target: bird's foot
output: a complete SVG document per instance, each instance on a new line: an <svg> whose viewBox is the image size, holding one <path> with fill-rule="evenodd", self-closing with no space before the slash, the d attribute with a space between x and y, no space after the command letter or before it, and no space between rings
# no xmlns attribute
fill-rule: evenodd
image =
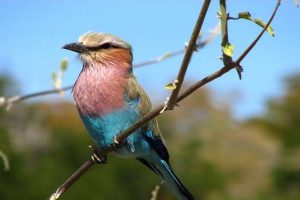
<svg viewBox="0 0 300 200"><path fill-rule="evenodd" d="M113 147L119 147L120 146L120 142L117 140L117 136L114 136L113 141L113 145L112 143Z"/></svg>
<svg viewBox="0 0 300 200"><path fill-rule="evenodd" d="M100 148L94 147L95 146L90 146L88 147L92 148L92 152L91 159L94 163L103 164L105 164L107 162L107 158L106 154L103 153Z"/></svg>

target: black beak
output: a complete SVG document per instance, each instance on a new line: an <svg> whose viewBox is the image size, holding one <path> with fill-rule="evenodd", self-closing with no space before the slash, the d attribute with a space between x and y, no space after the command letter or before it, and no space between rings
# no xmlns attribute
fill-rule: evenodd
<svg viewBox="0 0 300 200"><path fill-rule="evenodd" d="M64 45L62 48L65 49L79 53L82 53L88 51L88 50L82 43L78 42L74 43L72 43Z"/></svg>

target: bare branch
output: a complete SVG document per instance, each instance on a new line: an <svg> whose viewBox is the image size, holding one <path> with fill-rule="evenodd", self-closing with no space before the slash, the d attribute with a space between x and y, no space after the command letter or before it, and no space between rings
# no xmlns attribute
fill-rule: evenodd
<svg viewBox="0 0 300 200"><path fill-rule="evenodd" d="M229 43L228 34L227 16L226 1L227 0L220 0L220 14L221 28L222 46L223 46ZM223 56L225 56L227 55L223 53Z"/></svg>
<svg viewBox="0 0 300 200"><path fill-rule="evenodd" d="M49 199L50 200L55 200L59 198L71 185L75 182L87 171L93 166L94 162L92 160L88 160L71 176L59 187L58 188L55 192L56 193L53 193Z"/></svg>
<svg viewBox="0 0 300 200"><path fill-rule="evenodd" d="M240 65L241 62L248 54L253 48L260 39L271 23L275 16L280 5L281 1L282 0L277 0L277 2L274 10L273 11L273 12L270 18L265 26L258 36L256 38L248 47L242 54L235 62L237 65Z"/></svg>
<svg viewBox="0 0 300 200"><path fill-rule="evenodd" d="M229 41L228 24L228 15L226 5L226 0L220 0L220 12L221 30L221 34L222 40L221 44L222 48L223 48L227 46L227 45L231 45ZM222 49L223 53L222 58L224 66L225 65L229 64L227 63L232 63L232 56L230 56L225 54L223 49ZM242 77L241 73L242 71L238 68L236 68L240 81Z"/></svg>
<svg viewBox="0 0 300 200"><path fill-rule="evenodd" d="M205 46L215 39L216 37L220 32L220 24L217 24L210 32L212 33L202 42L200 42L199 47L196 49L203 48L201 47Z"/></svg>
<svg viewBox="0 0 300 200"><path fill-rule="evenodd" d="M135 68L141 67L157 63L164 61L172 57L174 57L185 53L186 49L186 46L185 48L175 51L167 52L162 55L156 57L150 60L135 64L132 66ZM211 32L211 34L203 41L200 39L198 39L196 45L195 49L200 49L204 47L214 40L219 33L220 31L220 26L219 24L215 26Z"/></svg>
<svg viewBox="0 0 300 200"><path fill-rule="evenodd" d="M162 110L162 111L167 110L173 110L175 103L176 100L182 85L188 67L193 53L195 49L197 40L198 37L207 12L208 8L210 4L211 0L205 0L203 4L196 23L186 50L177 78L174 83L175 87L175 88L172 92L170 97L166 104Z"/></svg>
<svg viewBox="0 0 300 200"><path fill-rule="evenodd" d="M5 97L0 97L0 107L6 107L8 109L15 103L20 102L20 101L35 97L40 96L51 94L59 93L67 90L72 89L73 86L69 86L59 89L48 90L34 93L29 94L25 95L20 95L11 97L6 99Z"/></svg>
<svg viewBox="0 0 300 200"><path fill-rule="evenodd" d="M134 68L142 67L145 66L161 62L175 56L183 54L185 51L185 49L181 49L181 50L171 52L167 52L162 55L156 57L150 60L146 61L136 64L133 65Z"/></svg>

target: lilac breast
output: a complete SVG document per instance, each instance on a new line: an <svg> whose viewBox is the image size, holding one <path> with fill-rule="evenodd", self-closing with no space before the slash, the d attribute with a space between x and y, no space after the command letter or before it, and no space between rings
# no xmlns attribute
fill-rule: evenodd
<svg viewBox="0 0 300 200"><path fill-rule="evenodd" d="M125 103L124 100L124 93L128 78L128 71L124 68L113 66L108 67L99 65L101 66L84 66L75 84L73 91L75 101L78 108L81 113L88 116L102 116L113 111L123 107Z"/></svg>

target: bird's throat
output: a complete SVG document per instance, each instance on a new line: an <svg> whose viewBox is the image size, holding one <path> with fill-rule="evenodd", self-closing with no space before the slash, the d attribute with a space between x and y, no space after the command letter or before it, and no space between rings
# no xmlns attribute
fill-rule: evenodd
<svg viewBox="0 0 300 200"><path fill-rule="evenodd" d="M75 84L73 89L73 93L77 108L83 114L89 116L101 116L119 109L123 107L125 102L124 99L124 95L128 82L129 70L131 66L128 63L125 67L123 62L121 67L120 64L122 63L115 63L111 62L110 64L96 63L91 64L85 63L83 68Z"/></svg>

